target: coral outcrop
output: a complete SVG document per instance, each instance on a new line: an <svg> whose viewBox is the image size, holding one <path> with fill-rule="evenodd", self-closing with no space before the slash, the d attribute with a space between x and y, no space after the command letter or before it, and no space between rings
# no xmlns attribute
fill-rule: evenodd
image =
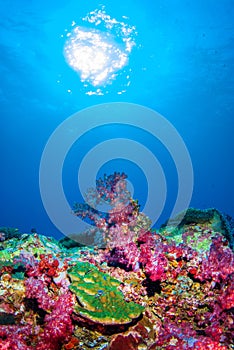
<svg viewBox="0 0 234 350"><path fill-rule="evenodd" d="M80 217L92 220L105 243L104 247L86 246L65 238L59 242L52 238L35 233L29 234L19 233L17 229L2 228L0 234L0 350L12 349L35 350L105 350L189 350L195 349L232 350L234 346L234 254L232 248L232 220L214 209L205 211L192 209L157 230L150 229L150 221L140 210L139 203L131 198L126 185L126 175L116 173L97 181L97 190L90 189L87 196L87 205L75 205L74 214ZM107 213L100 212L97 207L102 201L111 205Z"/></svg>

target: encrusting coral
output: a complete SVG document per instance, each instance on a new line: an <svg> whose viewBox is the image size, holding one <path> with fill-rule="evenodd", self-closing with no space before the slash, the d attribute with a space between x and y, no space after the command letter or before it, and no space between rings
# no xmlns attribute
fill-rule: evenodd
<svg viewBox="0 0 234 350"><path fill-rule="evenodd" d="M122 293L117 287L122 283L107 274L102 272L95 266L87 262L78 262L76 265L68 270L68 275L71 279L72 283L69 287L70 290L75 293L80 303L75 305L75 312L84 317L92 321L104 324L112 325L130 323L132 319L138 318L144 309L143 307L133 302L126 302Z"/></svg>

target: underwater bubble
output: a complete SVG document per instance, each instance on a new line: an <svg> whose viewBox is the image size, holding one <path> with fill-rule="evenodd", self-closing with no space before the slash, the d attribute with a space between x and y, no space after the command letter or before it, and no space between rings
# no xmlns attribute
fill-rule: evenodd
<svg viewBox="0 0 234 350"><path fill-rule="evenodd" d="M75 70L79 75L82 82L87 90L86 94L90 95L95 94L100 95L107 91L105 88L112 83L120 74L124 67L128 66L129 60L129 56L135 43L136 28L126 23L126 17L122 17L122 21L118 21L106 14L104 8L90 12L86 17L82 18L82 25L77 25L73 20L72 27L72 31L66 34L67 38L64 48L64 55L69 66ZM123 93L130 84L129 70L125 75L125 82L118 93Z"/></svg>

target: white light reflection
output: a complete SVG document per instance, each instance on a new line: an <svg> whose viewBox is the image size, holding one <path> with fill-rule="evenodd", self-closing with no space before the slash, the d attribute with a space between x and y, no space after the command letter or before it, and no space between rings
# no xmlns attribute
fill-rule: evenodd
<svg viewBox="0 0 234 350"><path fill-rule="evenodd" d="M85 87L92 85L96 90L88 91L87 94L91 95L95 94L102 95L105 87L113 82L116 78L120 70L128 64L130 54L135 43L136 28L125 23L124 21L120 22L108 16L102 6L102 9L90 12L87 16L81 19L86 26L76 25L75 21L72 22L73 30L65 35L68 37L64 47L64 54L67 62L79 75ZM127 82L119 93L126 91L126 87L130 84L128 71L125 78ZM127 17L122 17L125 21Z"/></svg>

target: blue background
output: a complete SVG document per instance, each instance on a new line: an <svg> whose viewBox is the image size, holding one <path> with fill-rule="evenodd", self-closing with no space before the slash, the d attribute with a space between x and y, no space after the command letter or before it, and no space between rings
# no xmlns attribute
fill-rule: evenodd
<svg viewBox="0 0 234 350"><path fill-rule="evenodd" d="M73 20L77 21L88 12L94 10L101 4L97 1L51 1L18 1L1 0L0 68L1 78L0 94L1 132L1 203L0 226L18 227L22 232L29 232L33 226L40 233L60 237L60 233L49 219L41 201L39 187L39 167L41 155L48 139L57 126L72 114L87 107L106 102L128 102L140 104L155 110L168 119L180 133L190 153L194 169L194 189L191 206L201 208L214 207L234 217L233 155L234 79L234 32L233 28L234 8L232 0L200 0L196 1L184 0L137 0L102 1L111 17L120 19L123 15L129 17L129 23L136 26L137 32L136 45L129 58L129 66L132 70L131 83L124 94L117 94L121 78L109 86L109 93L102 96L87 96L78 75L67 64L63 55L64 40L60 37ZM77 185L77 170L81 156L94 145L93 140L101 141L113 137L127 137L128 129L114 130L108 129L94 130L92 134L85 136L79 146L74 145L65 163L64 172L64 187L68 200L72 203L81 199ZM165 149L151 140L149 136L136 132L134 138L146 146L152 149L160 161L165 172L168 183L168 196L164 210L158 224L166 220L173 206L177 190L175 184L176 172ZM147 184L142 170L130 162L116 160L111 164L106 164L100 172L126 171L134 187L134 195L143 205L146 199Z"/></svg>

